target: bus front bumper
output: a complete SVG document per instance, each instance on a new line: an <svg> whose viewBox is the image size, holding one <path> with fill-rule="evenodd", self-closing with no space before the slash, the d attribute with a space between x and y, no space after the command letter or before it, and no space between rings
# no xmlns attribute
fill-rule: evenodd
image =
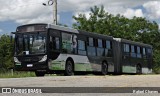
<svg viewBox="0 0 160 96"><path fill-rule="evenodd" d="M43 70L47 70L48 68L48 66L46 62L38 62L34 63L15 63L15 70L20 71L30 71Z"/></svg>

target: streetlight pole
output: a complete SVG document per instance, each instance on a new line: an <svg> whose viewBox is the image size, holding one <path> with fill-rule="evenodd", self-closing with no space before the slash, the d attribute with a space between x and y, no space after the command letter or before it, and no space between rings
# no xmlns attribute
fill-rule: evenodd
<svg viewBox="0 0 160 96"><path fill-rule="evenodd" d="M48 3L49 4L43 3L44 6L52 6L53 4L53 24L57 25L57 0L49 0Z"/></svg>
<svg viewBox="0 0 160 96"><path fill-rule="evenodd" d="M57 0L54 0L53 7L53 24L57 25Z"/></svg>

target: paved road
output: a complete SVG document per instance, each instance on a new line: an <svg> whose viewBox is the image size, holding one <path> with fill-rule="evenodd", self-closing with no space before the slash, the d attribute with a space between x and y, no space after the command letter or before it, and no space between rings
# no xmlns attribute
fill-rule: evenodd
<svg viewBox="0 0 160 96"><path fill-rule="evenodd" d="M20 78L2 79L0 79L0 87L160 87L160 75L126 75L110 76L106 75L108 76L54 76L48 77L50 76L42 77L38 77ZM121 94L123 95L118 95L121 96L133 96L136 94ZM67 95L67 94L62 93L60 94L53 94L59 96L63 95ZM83 94L87 96L94 95L91 93L89 94ZM107 94L94 94L96 96L96 95L100 95L104 96ZM71 93L70 95L69 93L68 96L73 95L75 95L75 94L76 93ZM146 95L150 96L147 94L141 94L139 96ZM2 94L5 96L9 96L9 94ZM44 95L47 96L51 96L53 95L47 94ZM117 95L111 94L108 95L115 96ZM76 94L77 95L82 96L82 94L78 94ZM154 94L154 96L157 95L157 96L160 94ZM25 94L25 96L28 96L28 94ZM36 96L36 95L35 93L34 96ZM16 93L15 96L17 96Z"/></svg>

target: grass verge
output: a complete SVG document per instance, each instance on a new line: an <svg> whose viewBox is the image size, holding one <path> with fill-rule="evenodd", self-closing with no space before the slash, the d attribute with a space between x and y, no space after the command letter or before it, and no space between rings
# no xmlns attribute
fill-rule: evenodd
<svg viewBox="0 0 160 96"><path fill-rule="evenodd" d="M15 71L12 73L11 71L8 71L4 72L0 72L0 78L16 78L29 77L35 77L35 73L33 72L19 72Z"/></svg>

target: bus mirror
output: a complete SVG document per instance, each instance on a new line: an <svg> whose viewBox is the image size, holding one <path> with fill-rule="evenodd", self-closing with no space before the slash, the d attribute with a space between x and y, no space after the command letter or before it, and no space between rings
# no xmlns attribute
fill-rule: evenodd
<svg viewBox="0 0 160 96"><path fill-rule="evenodd" d="M12 44L14 37L13 35L17 33L15 32L11 32L10 37L10 41Z"/></svg>

